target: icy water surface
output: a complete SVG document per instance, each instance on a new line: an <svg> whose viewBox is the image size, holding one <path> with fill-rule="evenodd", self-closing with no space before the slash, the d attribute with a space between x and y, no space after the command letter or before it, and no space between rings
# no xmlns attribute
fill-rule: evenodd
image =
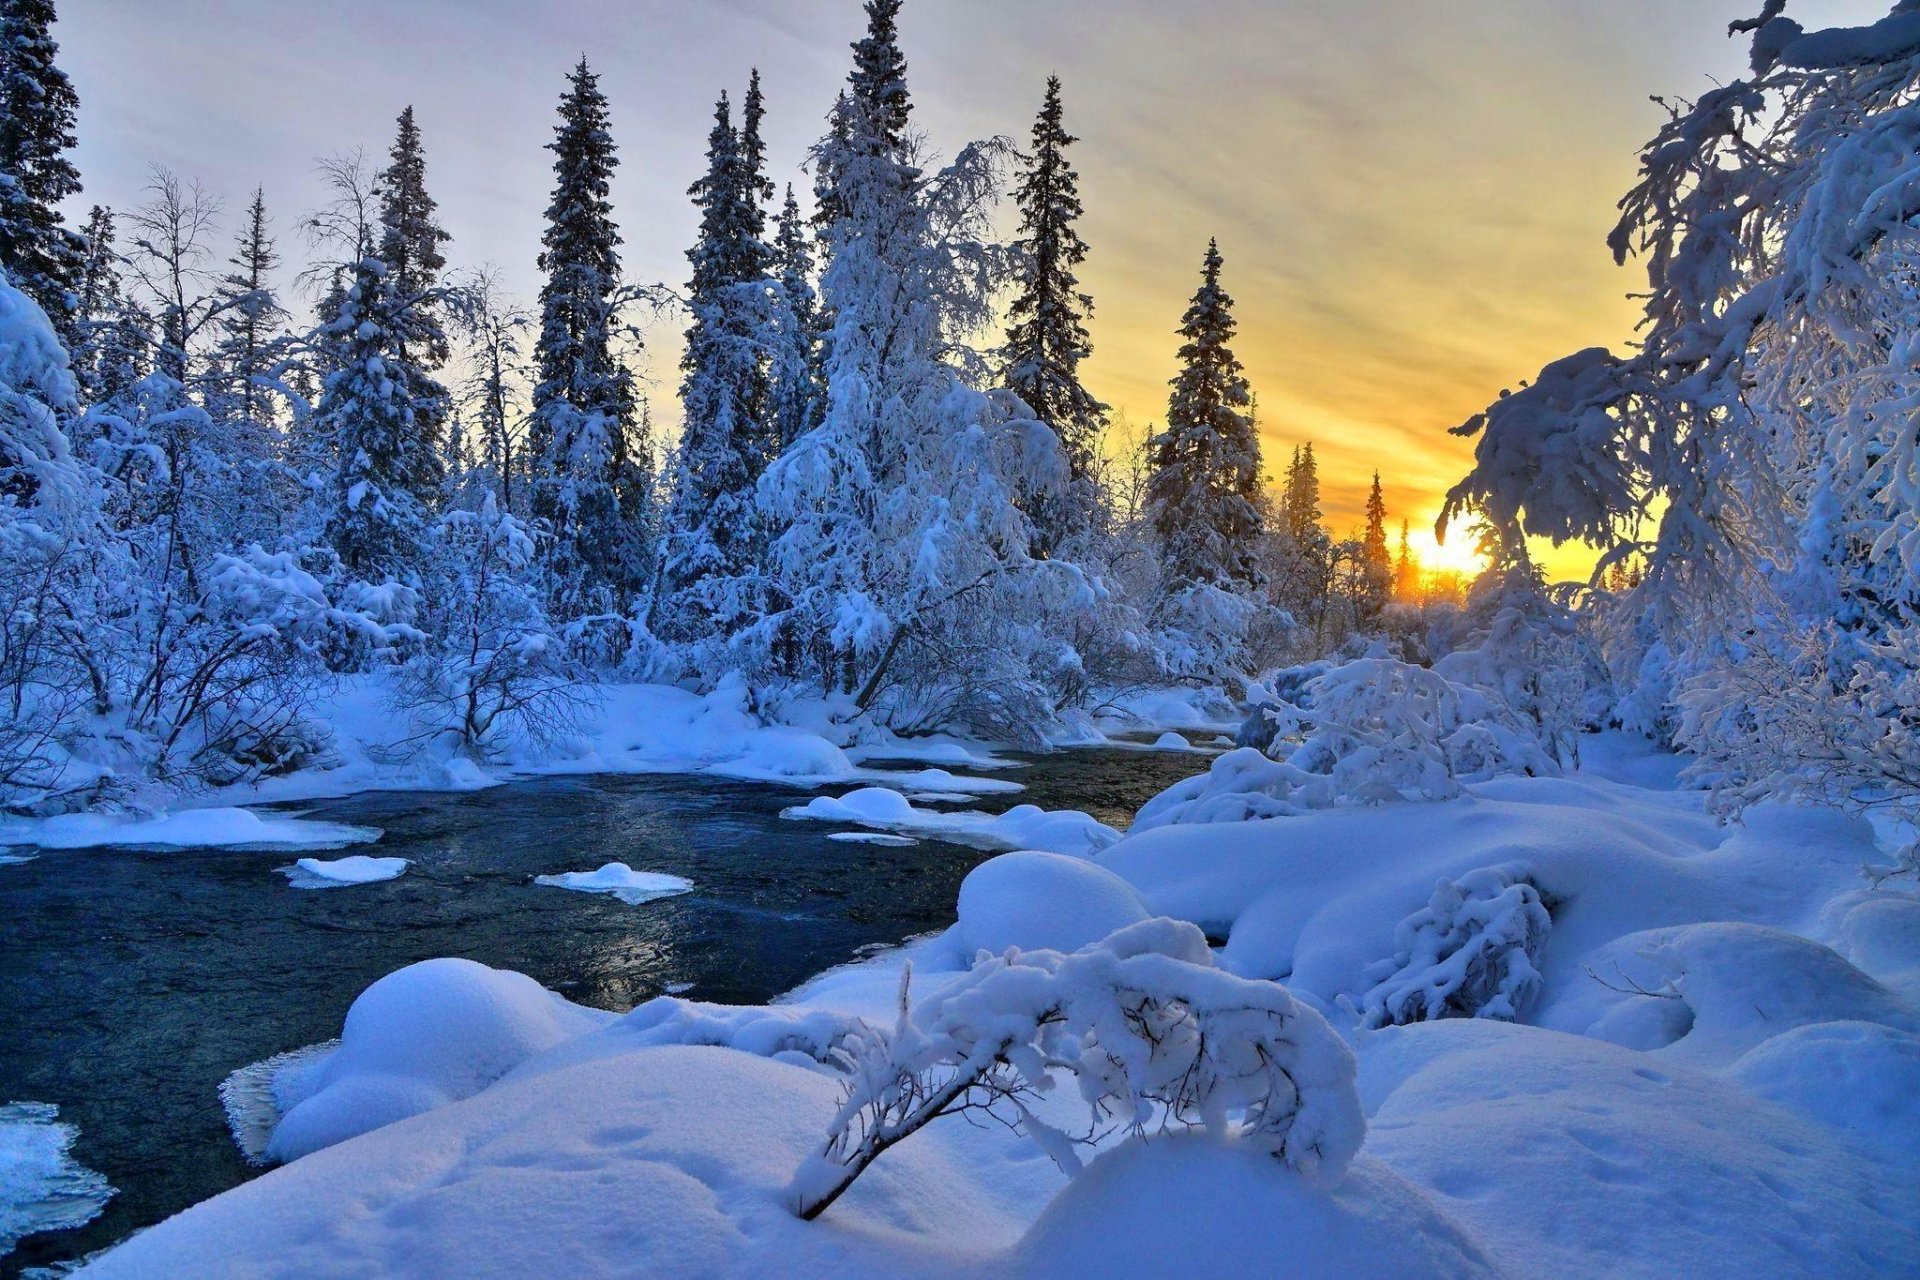
<svg viewBox="0 0 1920 1280"><path fill-rule="evenodd" d="M307 806L314 817L385 829L383 840L354 851L413 860L401 879L338 889L297 891L275 870L294 860L287 853L67 851L0 868L0 1100L51 1104L78 1133L70 1156L118 1188L101 1215L81 1228L32 1234L0 1262L0 1277L78 1257L254 1176L231 1142L216 1090L227 1073L261 1058L335 1036L352 998L378 977L417 960L450 954L524 972L578 1002L619 1011L671 989L692 999L762 1003L825 968L950 923L959 882L988 852L932 839L899 846L829 840L834 824L781 821L778 811L801 798L793 789L681 776L548 778L463 794L377 793ZM963 806L998 811L1018 802L1085 810L1121 829L1147 797L1204 767L1204 756L1085 748L1051 754L1005 774L1027 788ZM641 904L533 884L534 876L596 868L612 860L693 880L692 892Z"/></svg>

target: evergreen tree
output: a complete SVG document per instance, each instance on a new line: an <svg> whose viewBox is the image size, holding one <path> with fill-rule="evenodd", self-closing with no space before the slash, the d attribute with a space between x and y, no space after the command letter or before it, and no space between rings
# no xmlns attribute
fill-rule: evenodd
<svg viewBox="0 0 1920 1280"><path fill-rule="evenodd" d="M1419 595L1419 566L1411 551L1408 520L1402 519L1395 569L1393 598L1400 603L1417 603Z"/></svg>
<svg viewBox="0 0 1920 1280"><path fill-rule="evenodd" d="M774 246L773 271L778 292L775 310L776 330L769 370L769 405L767 414L770 452L774 457L816 425L824 409L824 389L821 362L822 316L813 280L812 242L790 183L786 190Z"/></svg>
<svg viewBox="0 0 1920 1280"><path fill-rule="evenodd" d="M1296 541L1304 545L1315 540L1316 535L1324 536L1320 485L1312 442L1296 450L1286 478L1283 504L1289 531Z"/></svg>
<svg viewBox="0 0 1920 1280"><path fill-rule="evenodd" d="M437 205L426 189L424 153L412 106L406 107L399 116L388 168L378 176L379 228L376 252L388 268L387 286L401 305L391 320L402 353L430 374L449 358L449 343L440 319L439 275L446 262L441 246L451 238L436 222Z"/></svg>
<svg viewBox="0 0 1920 1280"><path fill-rule="evenodd" d="M1018 241L1017 293L1012 303L1004 357L1005 383L1058 437L1069 466L1066 487L1041 496L1033 513L1040 549L1050 551L1088 527L1094 506L1093 477L1098 439L1107 410L1081 383L1078 366L1092 353L1086 322L1092 311L1092 299L1080 290L1075 270L1086 258L1087 247L1074 226L1083 211L1078 192L1078 179L1064 152L1076 139L1064 129L1059 77L1050 75L1042 108L1033 128L1032 149L1014 197L1022 215Z"/></svg>
<svg viewBox="0 0 1920 1280"><path fill-rule="evenodd" d="M80 175L67 154L74 146L78 99L67 76L56 65L58 46L50 34L56 16L54 0L0 0L0 269L46 312L64 343L71 348L79 336L74 329L75 305L86 252L84 242L66 229L59 205L81 189Z"/></svg>
<svg viewBox="0 0 1920 1280"><path fill-rule="evenodd" d="M349 573L366 582L418 580L427 524L444 480L441 447L448 407L445 390L407 353L412 297L399 293L389 264L375 256L359 263L338 317L331 324L341 343L343 365L328 376L313 428L333 441L332 452L340 461L325 517L325 535Z"/></svg>
<svg viewBox="0 0 1920 1280"><path fill-rule="evenodd" d="M549 548L555 603L564 615L617 611L637 588L644 571L637 517L652 480L632 451L631 434L635 405L632 377L613 349L619 306L619 236L607 194L617 159L610 131L607 101L584 58L570 75L553 141L556 180L538 265L547 275L540 294L541 324L534 351L536 379L527 441L533 515L546 521L553 535Z"/></svg>
<svg viewBox="0 0 1920 1280"><path fill-rule="evenodd" d="M855 65L849 79L849 94L860 110L860 150L867 156L905 155L909 141L908 130L911 106L906 83L906 60L898 42L897 19L903 0L867 0L864 7L869 21L866 35L853 45Z"/></svg>
<svg viewBox="0 0 1920 1280"><path fill-rule="evenodd" d="M1366 525L1361 547L1361 574L1360 613L1363 620L1376 616L1389 599L1394 579L1393 565L1386 530L1386 510L1379 473L1375 470L1366 505Z"/></svg>
<svg viewBox="0 0 1920 1280"><path fill-rule="evenodd" d="M763 220L758 200L763 180L753 164L760 110L756 76L749 98L748 127L734 128L726 95L720 97L709 139L708 170L688 191L701 213L700 236L688 256L693 269L688 301L693 315L682 363L683 432L676 462L671 526L675 531L666 567L669 586L678 591L709 577L732 577L748 569L754 554L753 488L771 455L767 424L770 309L769 250L760 237ZM710 590L701 601L681 600L676 609L696 608L709 613L724 608ZM675 625L703 629L695 618L675 618Z"/></svg>
<svg viewBox="0 0 1920 1280"><path fill-rule="evenodd" d="M135 383L150 370L151 320L126 296L116 244L116 222L111 210L97 205L92 207L83 234L85 253L74 321L78 339L72 351L72 366L82 405L108 405L120 402Z"/></svg>
<svg viewBox="0 0 1920 1280"><path fill-rule="evenodd" d="M1166 426L1154 441L1154 467L1146 497L1148 518L1160 544L1168 581L1176 588L1198 584L1240 589L1256 584L1260 447L1244 409L1249 403L1248 385L1241 365L1229 346L1235 331L1231 298L1219 284L1222 261L1216 242L1210 241L1203 265L1203 281L1185 315L1181 329L1180 371L1173 381Z"/></svg>
<svg viewBox="0 0 1920 1280"><path fill-rule="evenodd" d="M216 418L224 417L266 444L277 432L278 409L272 390L285 345L284 326L289 318L274 292L272 280L279 258L266 215L263 190L256 188L230 264L232 269L220 282L218 323L223 333L215 349L216 390L208 405Z"/></svg>

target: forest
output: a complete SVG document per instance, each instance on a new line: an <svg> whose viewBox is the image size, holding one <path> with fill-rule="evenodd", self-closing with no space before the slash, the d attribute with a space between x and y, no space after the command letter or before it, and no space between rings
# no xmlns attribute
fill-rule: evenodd
<svg viewBox="0 0 1920 1280"><path fill-rule="evenodd" d="M656 1274L1166 1274L1173 1258L1143 1223L1190 1214L1197 1262L1227 1273L1286 1252L1299 1275L1892 1275L1920 1265L1911 1200L1920 1179L1920 471L1920 13L1906 0L1866 25L1805 28L1776 0L1732 28L1750 72L1662 108L1606 248L1632 276L1638 331L1526 370L1453 431L1473 452L1431 532L1478 568L1424 563L1378 469L1353 529L1328 516L1312 434L1263 411L1238 346L1233 243L1191 244L1191 296L1164 315L1177 370L1158 420L1138 428L1087 385L1099 315L1082 279L1089 259L1070 76L1033 84L1031 129L978 140L928 138L910 92L902 0L863 0L844 86L832 103L772 101L752 67L713 102L684 281L632 279L612 188L630 130L589 57L556 77L537 298L519 298L447 234L433 185L436 123L397 101L391 140L317 161L325 204L290 210L156 166L137 206L88 205L73 154L84 105L62 69L54 0L0 0L0 890L136 849L190 878L198 858L375 844L392 857L299 858L292 888L425 892L428 858L352 810L373 792L515 794L553 776L692 775L815 793L776 814L871 858L842 885L907 874L920 851L968 846L934 920L827 951L746 999L651 977L591 998L476 936L326 996L337 1039L284 1032L218 1086L243 1153L276 1169L92 1259L86 1275L471 1275ZM621 921L706 890L709 877L616 824L597 870L561 836L513 882L598 893ZM79 1228L100 1208L10 1233L9 1168L53 1168L104 1205L35 1107L63 1090L0 1036L0 1140L0 1204L0 1254L28 1231ZM1050 753L1097 748L1124 793L1132 753L1179 753L1121 816L1042 807ZM14 1008L52 971L56 916L20 898ZM805 156L768 155L777 112L825 122ZM676 385L652 387L640 362L672 334ZM1550 581L1546 551L1575 549L1590 575ZM514 1168L552 1179L518 1204Z"/></svg>

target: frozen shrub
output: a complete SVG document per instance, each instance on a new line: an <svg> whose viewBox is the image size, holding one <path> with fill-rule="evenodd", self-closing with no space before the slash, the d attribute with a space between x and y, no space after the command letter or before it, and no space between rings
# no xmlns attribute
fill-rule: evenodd
<svg viewBox="0 0 1920 1280"><path fill-rule="evenodd" d="M1456 1017L1481 1017L1514 1022L1542 983L1537 963L1552 923L1537 888L1508 870L1486 867L1438 884L1428 906L1404 919L1396 929L1394 956L1369 968L1365 977L1374 984L1362 999L1361 1020L1369 1028Z"/></svg>
<svg viewBox="0 0 1920 1280"><path fill-rule="evenodd" d="M1032 1138L1068 1173L1081 1167L1075 1148L1111 1131L1198 1127L1236 1132L1301 1173L1337 1180L1365 1135L1352 1054L1324 1020L1276 984L1239 978L1219 970L1199 928L1163 918L1139 922L1075 953L1007 950L914 1007L903 975L898 1016L890 1032L870 1027L850 1043L853 1077L823 1149L799 1169L790 1188L795 1213L812 1220L833 1203L883 1152L942 1115L977 1114L996 1119ZM1027 1103L1054 1090L1061 1074L1072 1077L1088 1110L1087 1129L1071 1134L1037 1118Z"/></svg>

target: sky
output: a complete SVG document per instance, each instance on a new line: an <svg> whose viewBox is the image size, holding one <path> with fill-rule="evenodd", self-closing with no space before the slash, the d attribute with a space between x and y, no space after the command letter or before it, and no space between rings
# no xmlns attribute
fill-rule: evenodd
<svg viewBox="0 0 1920 1280"><path fill-rule="evenodd" d="M1643 142L1663 118L1650 94L1691 96L1744 70L1744 46L1724 33L1760 0L907 0L901 23L917 124L945 156L969 139L1004 133L1024 142L1049 72L1061 75L1092 252L1081 276L1096 305L1088 385L1137 431L1163 416L1183 312L1209 235L1219 237L1270 472L1281 473L1294 446L1313 441L1335 534L1356 528L1372 472L1380 471L1391 518L1412 520L1416 551L1445 564L1429 533L1444 492L1470 465L1472 442L1447 433L1499 393L1570 350L1631 340L1638 274L1614 266L1603 243ZM231 226L255 185L262 186L285 253L300 258L299 216L322 200L315 160L361 146L382 163L399 109L415 106L454 265L496 264L509 291L529 301L551 174L546 150L565 73L583 53L601 74L623 160L612 195L633 280L683 285L696 218L684 191L700 172L714 98L762 71L772 177L809 192L801 162L845 73L864 20L857 0L65 0L56 35L81 100L79 155L87 203L131 208L159 164L223 197ZM649 336L655 407L670 421L680 319L665 317ZM1794 0L1788 12L1808 27L1867 21L1885 12L1885 0Z"/></svg>

